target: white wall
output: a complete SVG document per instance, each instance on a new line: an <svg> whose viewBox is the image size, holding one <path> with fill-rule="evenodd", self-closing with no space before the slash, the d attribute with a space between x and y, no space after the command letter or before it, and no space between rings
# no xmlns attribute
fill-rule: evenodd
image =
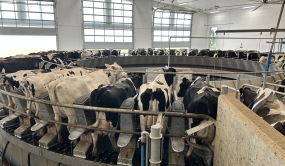
<svg viewBox="0 0 285 166"><path fill-rule="evenodd" d="M73 50L82 49L83 47L83 36L82 32L81 7L81 0L58 0L56 4L56 8L57 26L58 27L57 31L58 41L58 50Z"/></svg>
<svg viewBox="0 0 285 166"><path fill-rule="evenodd" d="M153 4L152 0L134 0L133 15L133 29L134 29L133 33L134 35L133 36L134 48L151 48L152 46L152 12Z"/></svg>
<svg viewBox="0 0 285 166"><path fill-rule="evenodd" d="M218 30L223 30L246 29L264 29L275 28L276 26L281 7L281 5L265 5L255 11L251 13L252 9L237 10L229 12L210 14L208 16L208 25L214 26L218 27ZM270 44L266 43L266 41L272 41L270 40L234 39L221 39L217 41L217 49L221 49L225 50L230 49L234 50L240 48L241 42L243 45L243 49L250 50L259 50L262 52L268 52L270 49ZM218 37L238 37L259 38L264 38L273 37L273 33L270 37L270 33L264 32L261 36L259 32L257 33L237 33L225 34L218 34ZM279 28L285 28L285 17L283 13L283 18L281 19L281 23ZM285 37L285 32L279 32L276 37ZM276 44L275 51L278 51L278 45Z"/></svg>
<svg viewBox="0 0 285 166"><path fill-rule="evenodd" d="M210 31L210 29L207 25L208 18L208 14L202 13L196 13L193 15L192 28L192 32L191 36L194 37L207 37L208 35L208 31ZM192 38L191 41L191 49L204 49L209 48L208 39L200 39Z"/></svg>

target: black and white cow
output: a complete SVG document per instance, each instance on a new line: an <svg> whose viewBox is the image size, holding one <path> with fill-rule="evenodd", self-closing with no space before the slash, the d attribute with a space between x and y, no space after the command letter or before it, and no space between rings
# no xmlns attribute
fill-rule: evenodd
<svg viewBox="0 0 285 166"><path fill-rule="evenodd" d="M169 51L169 55L172 56L177 56L177 52L178 53L176 49L170 49Z"/></svg>
<svg viewBox="0 0 285 166"><path fill-rule="evenodd" d="M179 85L180 87L179 91L177 95L179 97L184 97L185 94L188 89L192 83L193 82L190 82L187 78L183 78L182 81L183 82Z"/></svg>
<svg viewBox="0 0 285 166"><path fill-rule="evenodd" d="M260 52L259 51L251 50L247 52L247 60L258 61L260 57Z"/></svg>
<svg viewBox="0 0 285 166"><path fill-rule="evenodd" d="M152 82L141 85L138 97L138 109L144 111L165 112L169 111L171 104L171 89L170 87L173 83L173 78L176 74L159 74ZM151 127L151 125L156 124L156 118L158 117L152 116L146 116L140 115L140 121L141 131L145 131L146 129ZM176 69L172 68L165 68L167 69L162 69L166 72L176 72ZM162 132L165 132L165 130L167 118L166 118L161 122L164 128L163 128Z"/></svg>
<svg viewBox="0 0 285 166"><path fill-rule="evenodd" d="M267 88L264 89L260 88L257 92L253 91L249 88L245 87L246 88L240 89L240 98L241 102L249 108L269 124L278 131L282 134L285 135L285 105L279 100L278 100L273 91Z"/></svg>
<svg viewBox="0 0 285 166"><path fill-rule="evenodd" d="M154 51L156 51L152 48L148 48L147 52L149 56L154 56Z"/></svg>
<svg viewBox="0 0 285 166"><path fill-rule="evenodd" d="M154 54L158 56L162 56L166 55L166 53L165 49L157 49L155 53L157 54Z"/></svg>
<svg viewBox="0 0 285 166"><path fill-rule="evenodd" d="M126 98L135 97L136 93L136 89L130 78L125 78L120 80L114 84L106 85L101 85L96 89L91 92L90 99L90 104L91 106L111 108L120 108L120 107ZM103 112L96 112L96 122L91 126L96 127L102 129L116 129L118 126L119 114L117 113ZM113 150L114 151L118 151L118 149L117 145L115 141L115 133L113 132L101 131L96 130L92 135L94 148L92 153L96 156L97 150L96 146L98 139L98 135L102 135L103 136L108 135L109 138L112 144Z"/></svg>
<svg viewBox="0 0 285 166"><path fill-rule="evenodd" d="M109 57L111 54L111 50L107 48L104 50L103 49L101 53L102 57Z"/></svg>
<svg viewBox="0 0 285 166"><path fill-rule="evenodd" d="M198 55L199 56L208 56L209 50L210 49L203 49L202 51L201 49Z"/></svg>
<svg viewBox="0 0 285 166"><path fill-rule="evenodd" d="M143 48L138 48L137 50L137 54L142 56L146 56L147 55L147 51Z"/></svg>
<svg viewBox="0 0 285 166"><path fill-rule="evenodd" d="M131 79L133 83L137 90L143 83L143 73L128 73L128 78L130 78Z"/></svg>
<svg viewBox="0 0 285 166"><path fill-rule="evenodd" d="M220 95L220 91L217 89L207 84L203 81L201 77L197 77L192 83L186 92L183 99L183 103L187 113L203 114L208 115L215 119L217 114L218 96ZM210 142L214 139L215 131L214 125L212 125L208 127L197 132L198 137L199 136L204 136L208 142ZM190 118L188 120L189 125L189 129L197 126L205 121L195 118L194 119ZM190 156L192 151L190 147L186 155L188 157ZM190 139L191 142L195 142L195 139ZM207 133L207 135L203 134Z"/></svg>
<svg viewBox="0 0 285 166"><path fill-rule="evenodd" d="M187 49L180 49L179 54L179 56L187 56Z"/></svg>
<svg viewBox="0 0 285 166"><path fill-rule="evenodd" d="M121 50L112 49L111 52L111 56L120 56L120 54Z"/></svg>
<svg viewBox="0 0 285 166"><path fill-rule="evenodd" d="M197 56L198 54L198 49L191 49L188 54L188 56Z"/></svg>
<svg viewBox="0 0 285 166"><path fill-rule="evenodd" d="M133 56L137 56L137 50L133 49L129 49L129 53L128 51L129 55Z"/></svg>

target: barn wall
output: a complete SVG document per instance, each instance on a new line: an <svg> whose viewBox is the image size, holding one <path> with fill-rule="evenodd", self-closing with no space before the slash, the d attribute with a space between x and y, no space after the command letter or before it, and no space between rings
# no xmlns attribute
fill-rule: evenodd
<svg viewBox="0 0 285 166"><path fill-rule="evenodd" d="M134 28L133 35L134 47L135 49L140 48L151 48L152 46L152 12L153 4L152 0L134 0L133 13L133 30Z"/></svg>
<svg viewBox="0 0 285 166"><path fill-rule="evenodd" d="M208 27L206 26L207 24L208 19L208 15L204 13L195 13L194 15L193 13L192 28L192 32L191 36L194 37L207 37L208 35ZM209 48L208 41L207 39L197 39L193 38L192 40L191 38L191 49L202 49Z"/></svg>
<svg viewBox="0 0 285 166"><path fill-rule="evenodd" d="M219 97L218 112L216 124L216 137L214 141L215 154L214 157L214 165L218 166L221 165L229 166L232 165L248 165L255 166L266 165L283 166L285 163L284 152L285 154L285 137L278 132L269 125L254 113L233 97L229 95L220 95Z"/></svg>
<svg viewBox="0 0 285 166"><path fill-rule="evenodd" d="M83 47L83 41L82 24L81 15L82 17L81 5L82 7L81 2L83 1L77 0L59 0L61 1L57 1L56 6L57 28L57 32L58 50L73 50L82 49Z"/></svg>
<svg viewBox="0 0 285 166"><path fill-rule="evenodd" d="M218 30L223 30L246 29L266 29L275 28L276 26L281 7L281 5L265 5L252 13L253 8L250 9L238 10L228 12L209 14L208 20L208 24L214 27L218 27ZM243 45L243 49L248 50L260 50L263 52L268 52L270 49L270 44L266 43L266 41L272 41L270 40L255 40L241 39L233 40L227 39L223 40L217 40L217 49L229 49L233 50L240 49L241 42ZM262 37L263 38L273 37L273 33L271 36L268 32L261 34L259 32L255 33L237 33L225 34L218 34L218 37L247 37L254 38L252 37L258 38ZM283 13L283 17L281 21L280 28L285 28L285 17ZM285 37L285 33L280 31L276 37ZM275 51L278 51L278 46L276 43Z"/></svg>

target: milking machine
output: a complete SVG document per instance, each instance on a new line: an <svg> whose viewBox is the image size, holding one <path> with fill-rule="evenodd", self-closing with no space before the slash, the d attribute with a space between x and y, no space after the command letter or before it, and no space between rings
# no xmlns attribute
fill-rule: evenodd
<svg viewBox="0 0 285 166"><path fill-rule="evenodd" d="M3 128L12 128L17 126L22 123L19 122L27 122L25 125L29 125L29 123L28 121L31 119L26 120L20 113L16 112L12 114L11 114L8 116L7 116L1 120L0 121L0 127ZM21 112L25 113L27 109L27 104L26 100L21 99L14 97L12 97L14 100L16 106L16 110ZM19 89L11 90L10 92L20 95L24 96L23 89L21 88L17 88ZM20 138L21 137L23 136L19 135L19 133L21 133L23 129L22 127L19 127L14 135ZM6 89L7 91L7 88Z"/></svg>
<svg viewBox="0 0 285 166"><path fill-rule="evenodd" d="M0 111L0 119L2 119L9 115L9 113L8 109L4 108L1 108ZM5 95L1 93L0 94L0 99L4 105L8 106L8 99L7 95ZM4 90L4 86L6 86L4 84L0 84L0 89L3 90Z"/></svg>
<svg viewBox="0 0 285 166"><path fill-rule="evenodd" d="M185 165L184 156L184 145L180 138L178 137L171 137L169 142L168 151L168 156L169 154L168 161L168 165L171 166L183 166ZM185 118L181 117L170 117L170 134L177 135L184 135L185 131ZM176 90L175 92L174 90L174 96L175 100L172 105L172 112L178 113L185 114L184 104L181 101L177 100Z"/></svg>
<svg viewBox="0 0 285 166"><path fill-rule="evenodd" d="M117 145L120 149L120 153L119 153L117 165L133 165L133 160L135 152L136 146L136 138L134 134L130 134L120 133L117 143ZM135 127L135 118L134 114L125 114L121 113L120 116L120 130L125 131L131 132L135 132L136 128ZM125 100L124 101L121 106L120 108L124 109L128 109L132 110L134 108L135 100L134 98L129 98Z"/></svg>
<svg viewBox="0 0 285 166"><path fill-rule="evenodd" d="M81 158L87 158L87 156L91 154L93 145L93 141L92 139L91 132L86 129L81 128L77 127L70 134L68 138L72 141L77 140L80 136L80 140L79 142L73 150L73 156L75 156ZM94 111L79 109L75 109L76 119L77 124L80 125L88 126L94 124L96 119ZM79 105L89 105L90 95L88 94L89 95L85 95L77 99L74 103L74 104Z"/></svg>
<svg viewBox="0 0 285 166"><path fill-rule="evenodd" d="M43 132L43 127L46 126L47 126L47 132L39 141L39 146L45 149L49 149L54 146L58 144L57 139L58 137L56 128L55 124L51 124L48 122L41 119L52 120L54 120L54 113L53 109L51 105L42 103L38 103L39 108L38 113L37 117L38 116L41 120L37 121L36 124L31 127L31 131L36 132ZM49 97L47 92L40 94L39 99L48 100L49 100Z"/></svg>

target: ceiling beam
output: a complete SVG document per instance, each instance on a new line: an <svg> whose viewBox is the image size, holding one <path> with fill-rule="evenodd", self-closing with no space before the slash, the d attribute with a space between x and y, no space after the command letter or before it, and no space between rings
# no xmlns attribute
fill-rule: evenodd
<svg viewBox="0 0 285 166"><path fill-rule="evenodd" d="M270 29L251 29L235 30L218 30L216 31L217 35L219 33L244 33L259 32L271 32L269 33L276 32L285 32L285 29L279 29L277 30L274 28Z"/></svg>

